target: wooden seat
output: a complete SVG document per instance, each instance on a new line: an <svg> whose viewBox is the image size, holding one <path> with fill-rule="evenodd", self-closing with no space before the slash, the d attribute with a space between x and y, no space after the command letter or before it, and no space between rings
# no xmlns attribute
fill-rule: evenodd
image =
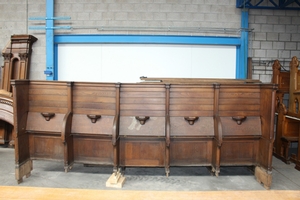
<svg viewBox="0 0 300 200"><path fill-rule="evenodd" d="M300 140L300 134L299 130L300 114L299 108L300 92L300 73L298 69L299 67L299 63L298 59L295 55L291 60L290 65L290 84L289 101L289 105L288 112L286 115L291 119L295 121L296 127L294 127L296 134L292 136L298 138L298 148L297 155L293 156L296 158L292 160L294 160L296 164L295 168L300 171L300 146L299 148Z"/></svg>
<svg viewBox="0 0 300 200"><path fill-rule="evenodd" d="M281 140L282 144L281 155L282 155L282 159L285 163L290 164L291 160L291 157L289 151L291 150L289 150L291 146L291 143L294 142L298 142L298 137L282 137Z"/></svg>
<svg viewBox="0 0 300 200"><path fill-rule="evenodd" d="M294 56L290 63L290 67L289 78L287 78L287 72L280 72L280 65L279 61L275 61L273 65L273 77L272 81L280 86L276 94L276 110L277 114L276 135L274 145L274 155L280 159L284 162L288 164L292 161L296 163L296 169L300 169L299 159L300 160L299 154L300 154L298 147L298 154L293 156L293 159L291 159L290 152L290 146L293 141L299 144L299 140L300 134L299 129L300 123L299 103L300 95L299 91L300 87L300 72L298 71L299 63L298 58ZM283 103L283 97L285 94L289 94L288 105Z"/></svg>

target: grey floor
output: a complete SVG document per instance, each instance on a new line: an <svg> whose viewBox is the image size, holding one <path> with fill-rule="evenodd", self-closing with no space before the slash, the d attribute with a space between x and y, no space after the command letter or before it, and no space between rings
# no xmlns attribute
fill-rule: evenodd
<svg viewBox="0 0 300 200"><path fill-rule="evenodd" d="M105 183L112 173L112 167L87 167L80 164L75 164L70 172L66 173L64 171L62 162L33 160L33 170L29 178L24 178L22 183L18 185L14 175L14 149L0 146L0 185L5 186L19 186L42 187L65 188L90 189L111 190L138 190L171 191L205 191L228 190L265 190L263 186L256 181L252 171L246 167L222 167L221 172L219 177L212 176L206 167L171 167L171 172L169 177L164 176L164 168L126 168L125 174L126 180L122 189L107 188ZM271 190L300 190L300 171L294 170L294 164L287 165L273 156L273 178Z"/></svg>

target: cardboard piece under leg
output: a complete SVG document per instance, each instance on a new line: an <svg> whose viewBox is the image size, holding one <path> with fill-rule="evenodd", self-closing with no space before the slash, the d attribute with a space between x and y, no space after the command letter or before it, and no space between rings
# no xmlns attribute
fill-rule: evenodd
<svg viewBox="0 0 300 200"><path fill-rule="evenodd" d="M115 173L117 174L113 173L106 182L106 187L121 188L122 188L123 185L125 181L125 177L119 172Z"/></svg>

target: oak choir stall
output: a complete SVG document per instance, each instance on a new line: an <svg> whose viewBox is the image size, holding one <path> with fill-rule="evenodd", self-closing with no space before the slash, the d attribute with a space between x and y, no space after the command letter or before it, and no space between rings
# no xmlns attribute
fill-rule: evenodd
<svg viewBox="0 0 300 200"><path fill-rule="evenodd" d="M15 175L18 182L22 182L24 176L29 176L33 167L32 162L36 159L63 161L65 172L69 171L74 163L102 165L112 165L113 177L122 177L122 171L127 167L163 167L167 176L172 173L172 166L202 166L211 167L212 172L217 176L222 173L221 166L255 166L255 176L266 188L270 188L272 179L272 151L274 139L274 117L275 109L280 101L275 98L278 81L273 84L267 84L254 80L216 79L150 78L142 77L142 83L99 83L83 82L39 81L29 80L30 58L32 51L32 44L38 39L30 35L12 35L10 41L3 51L4 63L2 70L0 97L0 143L15 146Z"/></svg>
<svg viewBox="0 0 300 200"><path fill-rule="evenodd" d="M15 80L11 82L13 88L15 145L15 175L18 182L22 182L24 176L29 176L33 167L32 160L41 159L63 161L62 170L69 171L74 163L105 165L112 165L113 176L120 176L121 170L127 167L163 167L167 176L172 175L172 166L204 166L211 167L213 173L217 176L222 172L221 166L255 166L255 176L266 188L270 188L272 179L272 154L274 138L274 122L276 85L263 83L256 81L221 79L160 79L142 78L146 80L139 83L109 83Z"/></svg>
<svg viewBox="0 0 300 200"><path fill-rule="evenodd" d="M300 136L299 129L300 115L299 111L300 89L300 73L298 70L299 62L297 57L293 57L290 63L290 71L281 70L281 66L280 61L276 60L273 65L273 75L272 82L278 85L278 89L276 95L276 111L277 117L276 130L276 134L274 145L274 156L280 159L284 162L288 164L293 161L296 165L295 168L300 171L300 149L298 146L296 155L290 151L292 143L297 143L299 146Z"/></svg>

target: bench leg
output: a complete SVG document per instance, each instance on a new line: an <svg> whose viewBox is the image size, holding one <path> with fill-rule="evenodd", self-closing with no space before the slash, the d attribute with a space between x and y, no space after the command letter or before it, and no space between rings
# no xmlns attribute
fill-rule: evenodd
<svg viewBox="0 0 300 200"><path fill-rule="evenodd" d="M64 167L65 173L69 172L72 168L73 167L73 163L69 165L65 165Z"/></svg>
<svg viewBox="0 0 300 200"><path fill-rule="evenodd" d="M168 167L166 167L165 170L166 176L169 177L170 172L170 168Z"/></svg>
<svg viewBox="0 0 300 200"><path fill-rule="evenodd" d="M298 169L296 170L300 171L300 161L298 159L296 162L295 169Z"/></svg>
<svg viewBox="0 0 300 200"><path fill-rule="evenodd" d="M269 189L270 189L272 181L272 172L270 172L262 168L263 167L256 166L255 169L255 175L256 179L259 183L263 184L264 188Z"/></svg>
<svg viewBox="0 0 300 200"><path fill-rule="evenodd" d="M289 151L290 146L291 142L287 140L283 139L280 141L282 141L281 154L281 160L287 164L290 164Z"/></svg>
<svg viewBox="0 0 300 200"><path fill-rule="evenodd" d="M220 172L220 168L218 167L214 168L216 167L212 167L211 169L211 173L217 177L218 177Z"/></svg>
<svg viewBox="0 0 300 200"><path fill-rule="evenodd" d="M32 160L30 159L26 161L21 164L17 165L16 164L15 171L15 177L19 185L23 180L23 178L25 175L27 179L31 174L31 172L33 168L32 164Z"/></svg>

